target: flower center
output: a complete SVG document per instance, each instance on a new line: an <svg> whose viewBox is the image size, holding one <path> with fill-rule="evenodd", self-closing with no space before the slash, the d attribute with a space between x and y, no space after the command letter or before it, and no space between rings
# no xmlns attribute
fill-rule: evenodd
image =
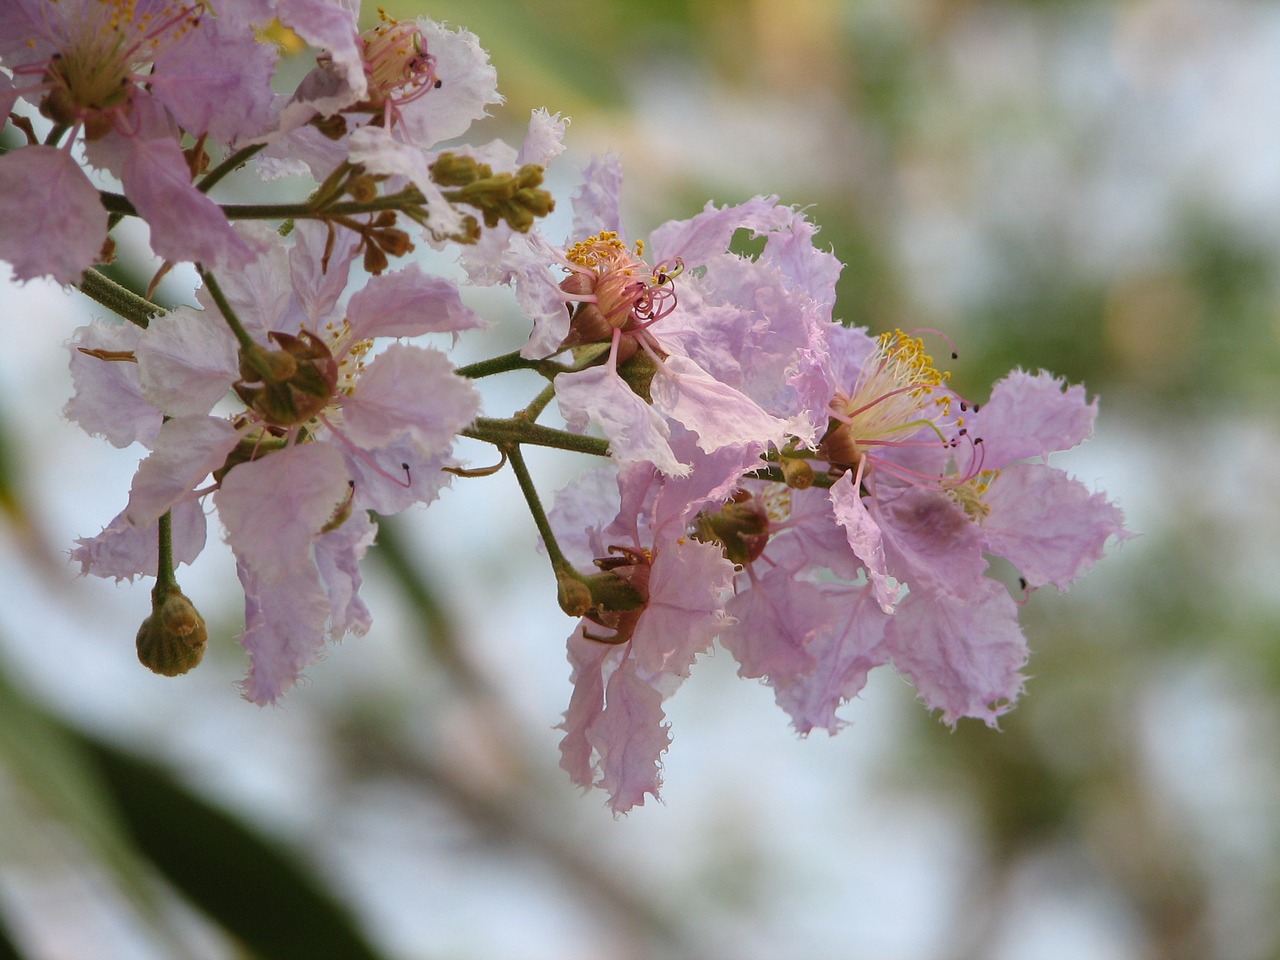
<svg viewBox="0 0 1280 960"><path fill-rule="evenodd" d="M571 285L572 277L561 286L579 292L594 294L596 305L611 327L627 330L643 328L668 315L677 306L673 280L684 268L679 260L651 267L643 259L644 243L638 240L633 254L613 231L604 231L575 244L566 251L567 258L580 281Z"/></svg>
<svg viewBox="0 0 1280 960"><path fill-rule="evenodd" d="M851 393L846 396L839 393L832 402L832 414L846 423L857 441L883 439L903 430L919 427L939 414L946 416L950 413L951 395L943 390L934 395L950 377L949 373L939 372L933 365L933 358L925 353L922 339L912 337L900 330L879 335L877 348L864 362Z"/></svg>
<svg viewBox="0 0 1280 960"><path fill-rule="evenodd" d="M54 36L48 36L56 51L43 70L50 89L40 108L57 123L85 122L90 139L109 131L113 118L127 109L136 83L141 80L146 64L154 59L158 48L183 36L198 25L200 4L164 4L157 9L147 4L140 13L137 0L102 0L78 7L76 18L66 17L57 28L50 24Z"/></svg>
<svg viewBox="0 0 1280 960"><path fill-rule="evenodd" d="M864 362L848 395L838 390L830 405L831 425L819 448L823 456L833 467L857 468L864 476L873 465L881 465L912 483L944 484L947 488L967 482L978 473L980 458L965 476L927 476L903 465L884 460L879 448L910 447L949 450L963 443L974 444L982 442L968 435L963 415L952 420L953 393L944 387L951 374L937 370L921 339L898 330L878 336L877 347Z"/></svg>
<svg viewBox="0 0 1280 960"><path fill-rule="evenodd" d="M427 51L426 40L416 22L396 20L379 7L380 23L361 34L369 86L369 100L376 105L389 103L400 106L417 99L442 84L436 74L437 59Z"/></svg>

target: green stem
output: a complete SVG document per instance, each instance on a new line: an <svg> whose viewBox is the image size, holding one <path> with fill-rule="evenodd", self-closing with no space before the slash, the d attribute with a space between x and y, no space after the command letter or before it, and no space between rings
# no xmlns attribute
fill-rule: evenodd
<svg viewBox="0 0 1280 960"><path fill-rule="evenodd" d="M608 440L568 432L536 424L520 419L500 419L478 418L471 427L462 431L461 435L493 444L501 448L522 444L528 444L599 456L609 456Z"/></svg>
<svg viewBox="0 0 1280 960"><path fill-rule="evenodd" d="M197 263L198 273L224 318L244 351L251 355L260 348L248 333L238 319L213 275Z"/></svg>
<svg viewBox="0 0 1280 960"><path fill-rule="evenodd" d="M409 189L400 193L363 202L350 201L317 207L311 202L276 204L221 204L225 216L230 220L253 219L281 220L290 219L325 219L336 216L348 216L421 206L424 201L419 191ZM111 213L136 217L139 213L133 203L122 195L106 191L99 191L99 196L104 207Z"/></svg>
<svg viewBox="0 0 1280 960"><path fill-rule="evenodd" d="M555 384L548 384L535 399L522 410L515 415L514 419L527 421L533 423L555 396Z"/></svg>
<svg viewBox="0 0 1280 960"><path fill-rule="evenodd" d="M70 127L67 124L55 123L49 131L44 141L44 145L49 146L56 146Z"/></svg>
<svg viewBox="0 0 1280 960"><path fill-rule="evenodd" d="M145 329L149 324L151 318L166 311L166 309L138 295L105 275L96 268L90 268L83 273L77 286L80 291L98 303L132 323Z"/></svg>
<svg viewBox="0 0 1280 960"><path fill-rule="evenodd" d="M172 519L170 511L166 511L158 520L158 539L159 545L156 584L155 590L166 593L172 590L181 591L175 577L172 547Z"/></svg>
<svg viewBox="0 0 1280 960"><path fill-rule="evenodd" d="M221 180L248 161L251 157L265 148L266 143L249 146L237 151L227 157L203 177L197 186L198 191L206 193Z"/></svg>
<svg viewBox="0 0 1280 960"><path fill-rule="evenodd" d="M512 444L503 447L508 457L536 526L543 539L548 555L558 579L566 574L577 579L581 579L560 549L539 498L518 445Z"/></svg>
<svg viewBox="0 0 1280 960"><path fill-rule="evenodd" d="M542 362L529 360L521 356L517 350L509 353L460 367L454 371L459 375L472 379L477 379L509 371L521 369L537 369Z"/></svg>

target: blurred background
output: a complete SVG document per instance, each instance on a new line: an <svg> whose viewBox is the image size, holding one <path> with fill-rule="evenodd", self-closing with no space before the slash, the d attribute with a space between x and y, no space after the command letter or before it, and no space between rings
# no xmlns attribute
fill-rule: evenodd
<svg viewBox="0 0 1280 960"><path fill-rule="evenodd" d="M427 15L475 30L491 54L507 102L467 138L518 141L535 106L572 116L567 152L548 174L561 208L547 230L561 240L571 190L593 151L622 154L629 233L763 193L804 207L843 262L838 315L873 330L933 326L958 343L953 384L978 401L1010 367L1053 370L1102 397L1096 437L1055 462L1119 501L1140 537L1114 549L1069 595L1040 590L1023 609L1033 679L998 733L972 721L948 731L889 670L877 671L837 737L796 738L766 687L738 679L727 653L705 657L666 708L674 730L663 798L614 821L599 792L580 796L558 768L556 724L570 694L563 642L570 629L511 475L455 482L439 503L389 522L365 566L374 630L337 647L278 708L260 709L238 699L240 606L230 553L214 541L181 583L210 622L211 646L201 669L176 680L151 675L136 663L133 641L151 586L78 578L66 552L121 510L138 456L85 436L60 416L70 392L65 339L102 309L43 282L0 286L7 345L0 361L0 955L43 960L186 958L796 958L903 960L1262 960L1280 955L1280 427L1280 5L1242 0L951 2L939 0L386 1L393 16ZM467 294L495 325L460 345L459 363L517 348L528 332L507 290ZM528 458L544 496L591 464L567 454ZM534 383L485 384L487 413L503 417L529 400ZM177 270L157 298L190 302L192 276ZM155 266L138 257L132 267L142 284ZM492 452L479 445L465 454L485 466Z"/></svg>

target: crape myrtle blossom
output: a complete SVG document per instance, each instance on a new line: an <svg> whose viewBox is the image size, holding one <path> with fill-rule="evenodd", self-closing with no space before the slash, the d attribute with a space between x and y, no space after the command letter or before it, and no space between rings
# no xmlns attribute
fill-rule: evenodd
<svg viewBox="0 0 1280 960"><path fill-rule="evenodd" d="M593 160L574 198L574 235L583 238L565 248L554 247L535 230L513 242L503 258L504 274L535 327L521 354L532 359L547 357L574 346L609 344L603 363L556 376L556 397L569 426L579 430L594 422L608 438L615 461L652 463L671 477L689 473L670 445L672 423L688 428L706 453L729 447L747 451L748 460L792 436L811 439L830 388L824 377L822 332L830 322L830 299L839 265L811 245L813 228L793 209L759 197L738 206L708 209L692 219L667 223L653 232L652 266L641 241L629 248L621 234L619 213L620 165L616 156ZM767 239L765 253L754 260L728 253L733 236L740 228ZM769 410L752 395L761 392Z"/></svg>
<svg viewBox="0 0 1280 960"><path fill-rule="evenodd" d="M447 198L431 169L438 156L429 151L435 144L463 135L474 121L486 116L490 105L501 103L495 71L475 35L463 29L451 29L428 19L398 20L379 10L379 23L362 33L357 28L358 5L327 19L324 31L299 32L320 50L317 67L305 77L281 115L280 127L260 161L260 169L269 177L306 172L322 183L346 164L357 165L369 174L392 178L386 188L392 192L409 182L422 194L427 236L437 244L448 238L475 240L475 229Z"/></svg>
<svg viewBox="0 0 1280 960"><path fill-rule="evenodd" d="M78 391L66 412L92 432L103 432L117 446L138 440L151 451L138 467L125 511L96 539L82 541L75 555L87 572L119 578L155 569L144 548L154 543L156 522L168 509L178 513L211 489L247 597L244 645L252 657L244 694L256 702L274 702L323 651L325 639L368 629L369 614L360 601L358 561L374 538L367 510L390 514L434 499L448 478L453 438L478 413L478 395L438 350L397 343L371 354L374 339L456 332L480 325L480 318L462 304L454 284L411 267L375 278L341 305L356 245L348 233L330 238L322 224L299 223L291 246L264 229L240 228L267 248L262 257L222 282L224 296L257 344L286 371L277 380L253 376L205 290L205 312L184 308L154 319L146 330L113 338L100 324L80 332L72 359ZM213 407L233 390L250 409L230 417L215 415ZM189 559L196 536L175 533L175 559Z"/></svg>
<svg viewBox="0 0 1280 960"><path fill-rule="evenodd" d="M688 677L696 656L707 651L716 635L729 623L724 610L735 568L717 546L683 537L679 502L661 498L662 476L649 465L637 464L622 468L593 471L561 492L551 518L567 556L580 569L597 568L592 596L629 595L612 610L600 604L588 610L567 642L574 689L562 723L561 764L575 784L585 788L598 785L609 794L611 810L618 815L643 802L646 795L657 797L661 783L660 758L671 742L661 704ZM618 510L611 523L605 521L612 509Z"/></svg>
<svg viewBox="0 0 1280 960"><path fill-rule="evenodd" d="M787 489L751 480L728 506L699 518L704 537L723 539L725 530L751 533L750 550L733 556L743 567L737 595L727 608L736 621L721 637L745 676L766 678L800 731L839 728L834 709L857 694L872 667L890 662L913 681L925 702L951 724L963 716L978 717L993 725L1021 693L1027 646L1017 622L1017 607L1004 586L987 576L988 556L1003 556L1021 573L1023 590L1051 582L1063 590L1101 557L1105 541L1130 537L1117 506L1044 461L1050 453L1071 448L1090 435L1096 409L1079 386L1067 388L1052 375L1015 372L994 386L990 402L977 410L947 391L916 339L897 333L872 341L858 330L836 334L862 362L844 365L850 387L832 398L832 427L818 451L843 473L828 491Z"/></svg>
<svg viewBox="0 0 1280 960"><path fill-rule="evenodd" d="M276 58L274 47L256 40L250 23L231 15L219 16L211 4L163 0L11 0L0 7L0 64L12 73L13 93L37 106L43 114L69 131L61 146L33 144L0 157L0 215L9 226L0 235L0 256L12 263L19 280L48 274L61 283L72 283L96 260L107 237L107 214L72 151L80 143L90 164L119 178L131 203L150 226L152 248L169 261L197 260L210 265L243 266L255 251L233 232L216 204L193 186L191 168L180 135L227 145L266 132L275 113L270 82Z"/></svg>
<svg viewBox="0 0 1280 960"><path fill-rule="evenodd" d="M949 723L973 716L993 726L1022 693L1027 649L1010 589L988 575L989 556L1004 556L1021 574L1024 591L1051 582L1062 590L1100 558L1106 540L1128 538L1118 507L1043 461L1054 451L1069 449L1090 435L1097 404L1050 375L1015 372L994 386L989 403L978 409L952 392L917 338L898 331L874 339L861 330L831 326L828 339L832 382L826 431L807 457L827 469L827 484L788 486L745 476L759 464L700 449L693 434L676 426L671 445L689 472L676 477L641 462L621 467L614 496L598 475L576 483L558 498L551 522L573 546L578 570L590 559L604 572L637 585L644 603L620 601L593 587L595 605L569 641L574 693L564 720L563 765L577 784L603 786L618 813L659 789L659 758L670 743L659 705L687 674L687 664L715 638L738 660L740 676L765 680L801 734L844 726L836 710L862 690L871 669L890 664L913 682L926 705ZM672 600L655 599L654 581L662 555L692 557L693 544L715 548L732 573L733 595L725 600L725 567L701 551L670 588ZM646 660L636 649L660 651L680 668L663 671L660 658ZM679 614L662 620L647 612L655 605ZM664 630L637 631L647 616Z"/></svg>

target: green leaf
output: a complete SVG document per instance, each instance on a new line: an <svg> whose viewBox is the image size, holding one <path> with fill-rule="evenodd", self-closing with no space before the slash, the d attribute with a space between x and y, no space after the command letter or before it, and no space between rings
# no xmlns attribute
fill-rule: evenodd
<svg viewBox="0 0 1280 960"><path fill-rule="evenodd" d="M319 957L341 957L345 960L380 960L381 956L364 937L350 913L295 858L233 816L185 788L160 767L85 734L79 734L83 749L93 758L138 849L197 906L262 960L314 960Z"/></svg>

